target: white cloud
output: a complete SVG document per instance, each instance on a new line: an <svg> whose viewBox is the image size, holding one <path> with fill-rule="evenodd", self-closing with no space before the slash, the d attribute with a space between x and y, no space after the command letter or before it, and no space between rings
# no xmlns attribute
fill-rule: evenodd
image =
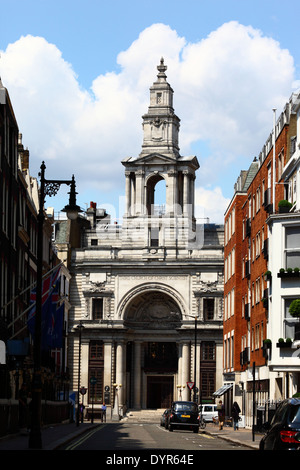
<svg viewBox="0 0 300 470"><path fill-rule="evenodd" d="M224 224L224 214L229 203L230 199L223 197L222 191L220 187L216 187L211 189L202 187L196 189L195 194L195 215L199 222L200 223L213 223Z"/></svg>
<svg viewBox="0 0 300 470"><path fill-rule="evenodd" d="M99 191L99 199L105 199L104 192L114 190L124 193L124 169L120 162L127 155L137 156L141 150L142 138L142 116L147 110L149 103L149 88L156 79L156 68L162 55L168 67L168 80L174 90L174 110L181 120L180 145L182 154L190 154L196 143L204 139L209 145L209 154L198 154L200 165L197 177L203 189L202 197L207 194L204 190L208 182L220 186L224 166L233 165L237 176L243 168L242 157L252 157L260 151L271 129L272 123L272 107L282 108L290 94L295 79L293 60L288 51L282 49L277 42L251 27L230 21L197 43L190 43L167 25L155 24L144 30L128 49L119 53L117 60L120 70L95 77L90 90L85 90L80 87L73 67L63 59L62 52L43 38L30 36L22 37L1 53L1 77L10 94L24 144L29 147L31 158L31 172L36 174L42 160L46 161L48 177L65 178L75 173L79 195L91 188ZM222 198L221 188L207 190L212 196Z"/></svg>

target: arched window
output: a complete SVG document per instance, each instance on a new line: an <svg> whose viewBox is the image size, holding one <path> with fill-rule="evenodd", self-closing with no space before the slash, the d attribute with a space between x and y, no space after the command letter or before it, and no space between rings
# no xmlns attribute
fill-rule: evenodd
<svg viewBox="0 0 300 470"><path fill-rule="evenodd" d="M165 212L166 198L166 184L164 179L160 174L155 174L148 180L147 185L147 211L148 215L155 216L161 215Z"/></svg>

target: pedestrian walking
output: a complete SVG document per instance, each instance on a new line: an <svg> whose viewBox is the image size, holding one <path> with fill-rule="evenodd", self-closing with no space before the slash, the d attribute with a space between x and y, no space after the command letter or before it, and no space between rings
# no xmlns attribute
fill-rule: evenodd
<svg viewBox="0 0 300 470"><path fill-rule="evenodd" d="M232 416L234 428L234 431L238 430L239 414L241 411L239 406L237 402L234 402L232 408Z"/></svg>
<svg viewBox="0 0 300 470"><path fill-rule="evenodd" d="M218 415L219 421L219 430L222 430L224 425L225 417L225 408L221 400L220 400L218 405L217 406Z"/></svg>
<svg viewBox="0 0 300 470"><path fill-rule="evenodd" d="M102 408L102 420L100 421L104 422L102 421L106 422L106 407L105 403L103 403Z"/></svg>

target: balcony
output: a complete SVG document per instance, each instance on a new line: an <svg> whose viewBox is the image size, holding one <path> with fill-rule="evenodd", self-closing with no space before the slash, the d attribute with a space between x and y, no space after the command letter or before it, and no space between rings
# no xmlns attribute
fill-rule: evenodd
<svg viewBox="0 0 300 470"><path fill-rule="evenodd" d="M269 254L269 239L265 239L264 242L263 251L264 255L264 259L268 260Z"/></svg>
<svg viewBox="0 0 300 470"><path fill-rule="evenodd" d="M250 237L251 235L251 220L249 217L246 221L246 237Z"/></svg>
<svg viewBox="0 0 300 470"><path fill-rule="evenodd" d="M263 204L264 208L268 214L273 212L273 206L271 202L271 188L268 188L264 193L264 200Z"/></svg>
<svg viewBox="0 0 300 470"><path fill-rule="evenodd" d="M248 278L250 277L250 262L249 260L245 262L245 277Z"/></svg>
<svg viewBox="0 0 300 470"><path fill-rule="evenodd" d="M268 309L268 301L269 295L268 288L264 290L264 294L262 300L263 306L267 311Z"/></svg>
<svg viewBox="0 0 300 470"><path fill-rule="evenodd" d="M246 305L245 303L244 310L244 316L247 321L251 320L250 319L250 306L248 302Z"/></svg>
<svg viewBox="0 0 300 470"><path fill-rule="evenodd" d="M240 354L240 364L241 366L249 364L250 360L250 356L249 347L246 347Z"/></svg>

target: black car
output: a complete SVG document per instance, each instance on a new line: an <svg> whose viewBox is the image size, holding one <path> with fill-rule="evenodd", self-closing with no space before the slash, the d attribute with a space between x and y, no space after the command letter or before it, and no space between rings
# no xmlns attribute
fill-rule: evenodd
<svg viewBox="0 0 300 470"><path fill-rule="evenodd" d="M166 425L166 420L168 415L170 411L169 409L166 409L161 416L161 418L160 425L165 427Z"/></svg>
<svg viewBox="0 0 300 470"><path fill-rule="evenodd" d="M290 398L292 399L287 399L282 402L277 409L270 423L264 423L263 427L267 431L260 442L260 450L300 450L300 399L296 398Z"/></svg>
<svg viewBox="0 0 300 470"><path fill-rule="evenodd" d="M167 417L167 428L171 431L178 428L189 429L198 434L199 428L199 417L198 406L196 403L189 401L177 401L172 403L170 411Z"/></svg>

